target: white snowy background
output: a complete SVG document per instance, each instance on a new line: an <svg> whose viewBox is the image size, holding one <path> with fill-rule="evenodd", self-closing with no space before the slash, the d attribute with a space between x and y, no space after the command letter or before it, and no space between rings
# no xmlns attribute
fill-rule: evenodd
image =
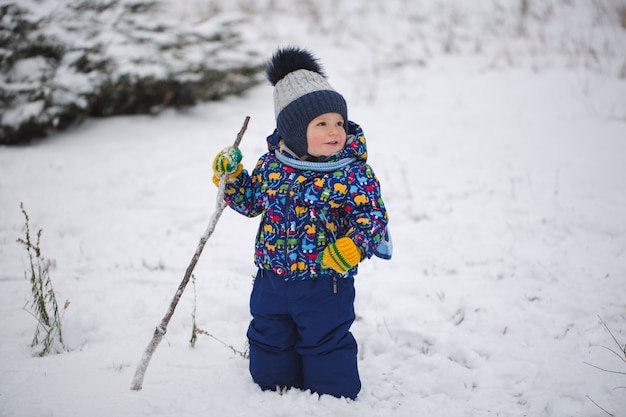
<svg viewBox="0 0 626 417"><path fill-rule="evenodd" d="M262 391L249 379L247 361L214 339L202 335L193 349L189 344L194 304L199 326L236 350L245 350L254 236L258 222L226 210L196 269L196 295L190 283L147 370L142 391L128 389L141 355L166 311L215 206L216 188L210 183L213 154L232 143L246 115L252 117L241 147L246 168L252 168L274 126L271 86L266 83L239 97L151 117L145 116L93 120L29 146L0 148L0 417L151 416L581 416L626 416L626 362L607 348L620 352L600 317L623 346L626 341L626 55L625 2L616 0L442 1L198 1L174 2L163 12L182 25L200 24L215 13L237 22L249 46L267 58L278 45L295 44L312 49L322 60L332 85L347 98L350 118L363 126L368 142L371 164L380 179L396 250L392 262L375 259L364 262L357 280L357 320L352 329L358 341L363 390L356 402L291 390L283 395ZM71 301L62 323L69 352L38 358L29 347L36 323L25 308L30 300L26 252L16 241L25 233L20 201L31 216L32 230L43 229L42 248L59 301Z"/></svg>

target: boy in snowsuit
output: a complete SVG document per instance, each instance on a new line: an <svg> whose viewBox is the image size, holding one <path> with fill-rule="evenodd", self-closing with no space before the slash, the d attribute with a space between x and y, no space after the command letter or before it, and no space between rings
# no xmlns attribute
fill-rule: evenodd
<svg viewBox="0 0 626 417"><path fill-rule="evenodd" d="M250 300L252 319L247 333L250 350L250 370L253 380L263 389L273 390L294 387L318 393L355 399L361 387L357 366L357 343L349 330L355 318L354 305L355 294L354 281L358 263L374 254L386 233L387 215L381 196L379 182L368 164L365 138L360 127L348 120L346 101L328 83L318 61L307 51L296 48L278 49L266 66L266 74L274 87L274 101L277 129L267 138L268 152L261 156L251 174L242 168L240 150L231 148L221 151L214 160L214 183L226 176L225 200L232 209L249 217L262 216L255 244L255 263L258 269Z"/></svg>

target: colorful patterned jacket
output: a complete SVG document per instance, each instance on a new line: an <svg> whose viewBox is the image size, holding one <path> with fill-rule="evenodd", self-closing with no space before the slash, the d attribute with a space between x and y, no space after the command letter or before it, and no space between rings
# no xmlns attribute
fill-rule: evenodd
<svg viewBox="0 0 626 417"><path fill-rule="evenodd" d="M262 215L255 245L255 263L259 268L270 269L287 280L316 278L322 275L340 276L331 269L321 267L317 260L319 253L330 243L341 237L351 237L366 258L371 257L384 234L387 223L387 214L381 195L379 183L372 169L366 162L367 157L366 142L361 127L349 122L347 142L342 151L325 161L331 163L353 157L352 162L331 172L322 172L310 169L299 169L286 165L277 158L276 153L280 151L280 138L276 131L267 138L269 152L261 156L251 175L245 170L231 184L227 184L225 190L225 201L234 210L249 217ZM355 266L344 275L353 276L358 271ZM281 153L283 160L291 157Z"/></svg>

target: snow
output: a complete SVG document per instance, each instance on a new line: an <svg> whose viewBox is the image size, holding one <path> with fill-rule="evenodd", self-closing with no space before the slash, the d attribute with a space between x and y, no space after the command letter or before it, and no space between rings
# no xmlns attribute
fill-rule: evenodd
<svg viewBox="0 0 626 417"><path fill-rule="evenodd" d="M239 97L160 115L89 120L74 129L26 147L0 147L0 414L4 417L49 416L312 416L589 416L626 415L625 363L603 347L618 350L600 316L624 348L626 327L626 81L618 75L623 62L626 31L583 1L555 2L548 17L549 2L529 2L541 18L528 19L528 26L552 36L540 50L540 37L506 38L517 23L515 8L489 2L395 2L319 2L319 18L293 14L288 2L259 2L255 14L224 5L222 13L243 13L246 39L265 57L278 45L294 43L311 48L320 56L334 87L347 98L350 118L364 126L371 163L379 177L390 214L395 253L391 262L375 259L364 262L357 278L357 321L352 329L358 341L363 389L356 402L291 390L283 395L260 391L249 378L247 361L214 339L201 334L194 348L189 345L195 296L197 325L236 350L244 351L251 285L253 242L259 219L247 219L226 209L195 270L196 285L189 284L146 373L142 391L129 390L135 368L170 303L215 208L216 187L212 184L210 164L216 152L232 143L247 114L252 117L241 146L246 167L251 170L274 126L271 86L264 84ZM25 233L20 201L31 217L31 230L43 229L42 252L52 263L51 276L59 302L71 301L62 324L69 352L37 358L29 347L36 323L24 308L30 297L24 248L15 241ZM593 44L607 44L596 60L557 49L573 33ZM172 8L182 20L196 18L175 1ZM454 38L456 52L446 53L445 44ZM357 22L342 20L351 9ZM590 365L621 373L607 373Z"/></svg>
<svg viewBox="0 0 626 417"><path fill-rule="evenodd" d="M4 123L9 126L17 126L24 121L34 118L38 117L41 113L46 103L42 100L26 103L16 109L12 109L5 111L2 119Z"/></svg>

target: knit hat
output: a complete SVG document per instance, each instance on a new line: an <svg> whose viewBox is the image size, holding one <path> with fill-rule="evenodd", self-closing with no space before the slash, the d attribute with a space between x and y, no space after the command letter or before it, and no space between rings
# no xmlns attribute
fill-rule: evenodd
<svg viewBox="0 0 626 417"><path fill-rule="evenodd" d="M266 73L269 81L274 87L274 106L278 132L287 147L300 157L307 155L307 144L306 133L308 124L317 117L323 114L332 112L340 114L344 119L344 129L347 129L347 106L344 98L331 87L327 80L322 68L317 59L308 51L294 47L287 47L276 51L266 67Z"/></svg>

